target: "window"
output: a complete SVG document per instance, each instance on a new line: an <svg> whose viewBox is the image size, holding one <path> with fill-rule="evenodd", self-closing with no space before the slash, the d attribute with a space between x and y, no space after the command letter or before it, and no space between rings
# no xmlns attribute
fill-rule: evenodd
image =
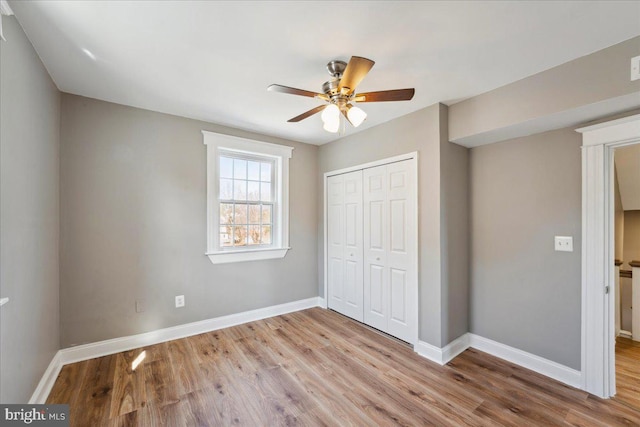
<svg viewBox="0 0 640 427"><path fill-rule="evenodd" d="M293 148L285 146L255 141L203 131L204 142L207 147L207 255L214 264L285 257L288 248L288 162Z"/></svg>

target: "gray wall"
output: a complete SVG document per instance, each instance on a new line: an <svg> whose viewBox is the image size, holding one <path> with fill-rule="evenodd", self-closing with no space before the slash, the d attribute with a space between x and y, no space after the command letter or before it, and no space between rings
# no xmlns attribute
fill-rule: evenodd
<svg viewBox="0 0 640 427"><path fill-rule="evenodd" d="M624 214L616 168L614 163L614 259L624 261L624 255L623 246L624 240Z"/></svg>
<svg viewBox="0 0 640 427"><path fill-rule="evenodd" d="M444 339L448 336L467 332L466 305L449 316L448 303L443 303L443 299L464 300L468 285L456 275L460 282L450 290L443 282L443 267L451 265L448 257L460 259L464 264L466 248L459 247L466 235L462 238L451 233L451 250L461 249L462 254L442 252L442 240L448 236L448 228L442 229L441 220L448 212L441 212L441 204L451 207L458 200L465 197L465 190L447 197L441 195L441 151L447 151L446 128L446 107L439 103L411 114L322 146L319 152L319 216L320 220L318 261L320 278L319 289L320 295L324 295L323 267L324 261L322 210L323 173L414 151L419 151L418 171L419 193L419 275L420 339L436 346L445 345ZM461 147L451 147L451 155L442 161L444 165L464 168L465 149ZM465 172L453 173L456 177L463 176L459 184L466 187ZM463 212L452 221L457 223L457 218L465 218ZM456 165L459 160L462 164Z"/></svg>
<svg viewBox="0 0 640 427"><path fill-rule="evenodd" d="M0 308L0 403L27 402L59 346L58 294L59 290L59 143L60 95L36 53L14 17L3 16L3 30L7 41L0 41L0 284L0 296L10 298L10 302Z"/></svg>
<svg viewBox="0 0 640 427"><path fill-rule="evenodd" d="M441 242L442 306L441 347L469 331L469 288L470 284L469 269L469 245L470 241L469 216L469 149L449 142L448 137L448 112L446 107L441 104L440 125L440 192L441 208L440 212Z"/></svg>
<svg viewBox="0 0 640 427"><path fill-rule="evenodd" d="M471 170L471 332L576 369L580 370L581 293L581 136L571 129L563 129L472 149L470 158ZM554 252L554 235L573 236L574 252Z"/></svg>
<svg viewBox="0 0 640 427"><path fill-rule="evenodd" d="M640 36L629 40L496 89L455 104L450 107L449 135L451 140L458 140L465 137L506 127L618 97L626 95L640 93L640 80L630 81L630 59L640 54Z"/></svg>
<svg viewBox="0 0 640 427"><path fill-rule="evenodd" d="M624 211L624 243L623 241L624 248L623 252L624 256L624 263L620 268L630 270L629 262L634 260L636 261L640 261L640 210L630 210L628 211Z"/></svg>
<svg viewBox="0 0 640 427"><path fill-rule="evenodd" d="M200 320L317 296L317 257L316 234L318 209L316 203L317 147L279 139L253 135L207 123L71 95L63 93L61 105L62 116L61 149L61 341L63 347L129 335ZM202 129L263 140L295 147L290 165L290 223L291 249L284 259L213 265L206 256L206 152L201 133ZM175 295L186 295L186 308L174 308ZM146 310L142 313L135 313L135 299L145 300Z"/></svg>

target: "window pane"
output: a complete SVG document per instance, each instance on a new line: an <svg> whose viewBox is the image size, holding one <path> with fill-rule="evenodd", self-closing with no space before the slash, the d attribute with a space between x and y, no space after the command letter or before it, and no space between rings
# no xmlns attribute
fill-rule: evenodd
<svg viewBox="0 0 640 427"><path fill-rule="evenodd" d="M220 199L223 200L229 200L233 198L233 181L230 179L220 179Z"/></svg>
<svg viewBox="0 0 640 427"><path fill-rule="evenodd" d="M269 205L262 205L262 223L265 224L271 224L272 222L272 207Z"/></svg>
<svg viewBox="0 0 640 427"><path fill-rule="evenodd" d="M247 205L241 204L236 204L235 207L235 217L234 224L238 225L239 224L247 224Z"/></svg>
<svg viewBox="0 0 640 427"><path fill-rule="evenodd" d="M271 184L269 183L261 183L261 200L264 201L271 201Z"/></svg>
<svg viewBox="0 0 640 427"><path fill-rule="evenodd" d="M247 175L247 161L245 160L238 159L234 159L234 178L237 179L246 179Z"/></svg>
<svg viewBox="0 0 640 427"><path fill-rule="evenodd" d="M248 161L248 179L250 180L254 180L259 181L260 179L260 163L255 161Z"/></svg>
<svg viewBox="0 0 640 427"><path fill-rule="evenodd" d="M219 160L220 174L219 176L222 178L233 178L233 159L226 157L220 156Z"/></svg>
<svg viewBox="0 0 640 427"><path fill-rule="evenodd" d="M262 226L262 243L265 244L270 244L272 243L271 238L271 226Z"/></svg>
<svg viewBox="0 0 640 427"><path fill-rule="evenodd" d="M220 224L232 224L233 220L233 206L234 205L230 204L221 203L220 206Z"/></svg>
<svg viewBox="0 0 640 427"><path fill-rule="evenodd" d="M261 176L260 180L263 181L270 182L271 180L271 170L272 166L271 163L261 162Z"/></svg>
<svg viewBox="0 0 640 427"><path fill-rule="evenodd" d="M260 183L256 181L248 181L248 188L247 192L248 200L252 201L256 201L260 200Z"/></svg>
<svg viewBox="0 0 640 427"><path fill-rule="evenodd" d="M249 231L248 244L250 245L254 245L259 244L261 243L260 234L260 230L261 232L260 226L249 226Z"/></svg>
<svg viewBox="0 0 640 427"><path fill-rule="evenodd" d="M237 226L235 227L234 228L234 245L237 246L243 246L247 244L247 226Z"/></svg>
<svg viewBox="0 0 640 427"><path fill-rule="evenodd" d="M259 224L260 222L260 205L249 205L249 224Z"/></svg>
<svg viewBox="0 0 640 427"><path fill-rule="evenodd" d="M247 181L241 180L235 180L233 181L234 185L234 195L233 199L238 200L245 200L247 199L246 190Z"/></svg>
<svg viewBox="0 0 640 427"><path fill-rule="evenodd" d="M227 247L232 246L232 242L231 238L232 234L232 227L230 226L221 226L220 229L219 233L220 237L220 245L223 247Z"/></svg>

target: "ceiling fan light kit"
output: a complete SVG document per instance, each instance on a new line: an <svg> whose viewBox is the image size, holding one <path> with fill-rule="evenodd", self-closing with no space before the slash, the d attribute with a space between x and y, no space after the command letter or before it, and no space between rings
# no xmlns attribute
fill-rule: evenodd
<svg viewBox="0 0 640 427"><path fill-rule="evenodd" d="M298 122L322 111L321 117L324 124L323 128L329 132L335 133L339 132L342 115L353 127L358 127L363 123L367 116L366 112L353 104L357 102L371 102L402 101L411 100L415 92L414 88L371 92L356 94L356 87L364 78L374 65L374 61L362 57L352 56L348 64L343 61L337 60L330 61L327 65L327 70L332 77L329 81L325 82L322 86L323 93L319 93L275 84L270 85L266 90L301 96L312 97L327 102L327 104L316 107L287 121L290 122Z"/></svg>

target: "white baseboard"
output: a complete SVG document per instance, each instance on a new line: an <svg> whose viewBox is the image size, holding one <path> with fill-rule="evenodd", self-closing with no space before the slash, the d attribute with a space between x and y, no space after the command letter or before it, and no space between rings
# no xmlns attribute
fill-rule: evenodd
<svg viewBox="0 0 640 427"><path fill-rule="evenodd" d="M159 343L191 336L254 321L315 307L323 307L324 298L315 297L244 312L176 326L140 334L76 346L59 350L54 357L28 403L44 403L50 392L60 371L64 365Z"/></svg>
<svg viewBox="0 0 640 427"><path fill-rule="evenodd" d="M506 345L474 334L469 333L469 345L474 348L536 372L554 379L571 386L579 389L582 387L581 372L563 365L521 350Z"/></svg>
<svg viewBox="0 0 640 427"><path fill-rule="evenodd" d="M414 347L414 351L424 357L441 365L444 365L464 351L469 347L469 341L468 334L464 334L442 348L437 347L423 341L419 341Z"/></svg>
<svg viewBox="0 0 640 427"><path fill-rule="evenodd" d="M420 355L441 365L446 364L468 348L471 347L554 379L576 388L581 388L581 372L568 367L532 354L468 332L442 348L437 347L422 341L418 342L414 349Z"/></svg>
<svg viewBox="0 0 640 427"><path fill-rule="evenodd" d="M620 330L618 336L625 338L632 339L632 333L628 331L624 330Z"/></svg>
<svg viewBox="0 0 640 427"><path fill-rule="evenodd" d="M44 403L50 392L60 371L64 365L107 355L212 331L245 323L315 307L326 307L326 299L319 297L315 297L288 303L171 327L145 333L66 348L58 351L53 358L30 399L29 404ZM437 347L420 340L414 347L415 351L422 356L441 365L446 364L468 348L471 347L547 376L574 387L581 388L581 372L549 360L474 334L466 333L442 348Z"/></svg>
<svg viewBox="0 0 640 427"><path fill-rule="evenodd" d="M123 337L62 349L62 364L68 364L142 347L191 336L254 321L315 307L320 305L319 297L311 298L234 314L176 326L130 336Z"/></svg>
<svg viewBox="0 0 640 427"><path fill-rule="evenodd" d="M28 402L30 404L44 404L52 388L63 365L61 362L62 359L60 350L56 352L36 388Z"/></svg>
<svg viewBox="0 0 640 427"><path fill-rule="evenodd" d="M425 342L419 340L417 344L414 347L414 351L421 356L438 364L443 365L442 360L443 360L442 349L438 347Z"/></svg>

